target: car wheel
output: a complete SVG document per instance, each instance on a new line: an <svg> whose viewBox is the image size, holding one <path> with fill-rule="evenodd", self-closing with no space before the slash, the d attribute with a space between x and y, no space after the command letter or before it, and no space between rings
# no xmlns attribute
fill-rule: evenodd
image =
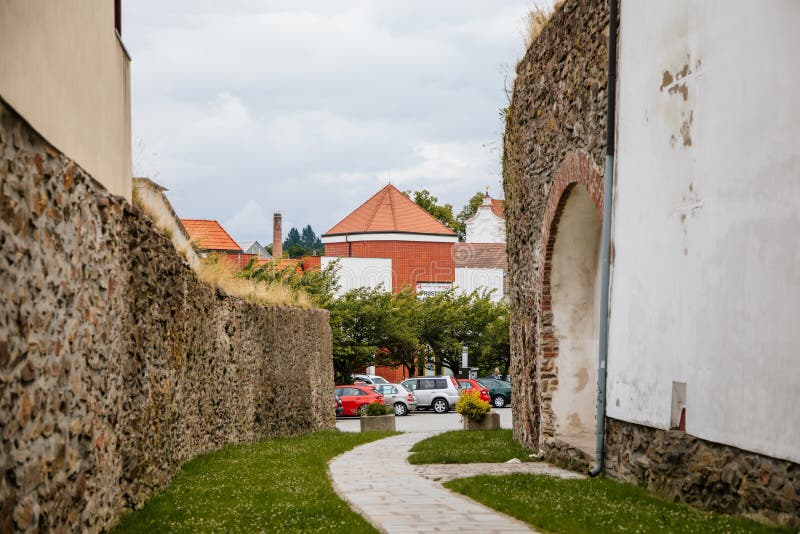
<svg viewBox="0 0 800 534"><path fill-rule="evenodd" d="M365 412L367 406L366 404L362 404L362 405L358 407L357 412L356 412L358 416L363 416Z"/></svg>
<svg viewBox="0 0 800 534"><path fill-rule="evenodd" d="M449 405L446 399L438 398L433 401L432 406L435 413L442 414L446 413L449 409Z"/></svg>
<svg viewBox="0 0 800 534"><path fill-rule="evenodd" d="M396 417L397 416L404 416L408 414L408 409L406 405L401 402L398 402L394 404L394 409Z"/></svg>
<svg viewBox="0 0 800 534"><path fill-rule="evenodd" d="M503 408L506 404L507 403L505 398L501 395L497 395L492 399L493 405L497 408Z"/></svg>

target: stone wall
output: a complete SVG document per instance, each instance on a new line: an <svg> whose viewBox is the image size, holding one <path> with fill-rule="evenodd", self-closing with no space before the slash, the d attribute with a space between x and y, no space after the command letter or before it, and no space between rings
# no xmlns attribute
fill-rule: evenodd
<svg viewBox="0 0 800 534"><path fill-rule="evenodd" d="M607 418L605 449L606 473L611 477L641 485L668 499L687 503L702 508L786 524L800 524L800 465L696 438L678 430L666 431Z"/></svg>
<svg viewBox="0 0 800 534"><path fill-rule="evenodd" d="M82 170L47 143L0 99L0 295L0 464L4 473L0 482L0 531L50 529L98 531L110 527L124 508L141 505L147 497L166 485L183 461L226 444L256 440L262 437L303 433L333 427L331 338L326 311L259 306L224 295L200 282L169 241L140 211L120 197L109 194Z"/></svg>
<svg viewBox="0 0 800 534"><path fill-rule="evenodd" d="M508 112L504 148L504 168L511 304L511 372L515 390L513 402L515 437L528 447L538 448L543 422L552 430L549 416L542 418L541 403L549 404L553 391L540 391L540 386L555 387L557 383L554 358L555 336L547 329L552 313L542 309L547 236L542 236L549 196L558 174L573 179L561 168L602 168L605 144L606 71L608 7L604 0L567 0L557 11L518 65L512 104ZM567 179L558 191L565 192Z"/></svg>
<svg viewBox="0 0 800 534"><path fill-rule="evenodd" d="M550 262L561 206L575 183L585 187L599 211L602 203L601 173L605 146L606 78L608 5L604 0L567 0L552 18L517 67L512 104L508 111L504 147L504 168L511 305L511 372L515 395L512 401L515 438L530 449L541 449L547 460L583 472L593 461L577 448L555 436L555 423L551 408L552 394L558 386L558 338L554 328L549 288ZM605 475L640 485L668 498L703 508L792 524L800 523L800 465L700 439L679 431L666 431L606 418L605 455Z"/></svg>

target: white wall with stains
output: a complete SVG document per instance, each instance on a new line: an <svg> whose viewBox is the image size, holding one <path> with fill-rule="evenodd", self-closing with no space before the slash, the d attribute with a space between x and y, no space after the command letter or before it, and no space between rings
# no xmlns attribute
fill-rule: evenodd
<svg viewBox="0 0 800 534"><path fill-rule="evenodd" d="M618 115L618 147L615 180L608 392L608 416L660 428L669 428L673 382L686 382L686 431L694 436L793 461L800 461L800 102L800 70L798 66L800 3L794 0L745 1L677 0L621 1Z"/></svg>

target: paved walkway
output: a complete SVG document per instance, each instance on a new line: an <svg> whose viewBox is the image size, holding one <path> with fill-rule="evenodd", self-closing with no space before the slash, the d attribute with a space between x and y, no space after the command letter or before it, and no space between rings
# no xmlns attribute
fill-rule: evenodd
<svg viewBox="0 0 800 534"><path fill-rule="evenodd" d="M436 433L406 433L362 445L333 459L329 465L329 474L336 492L370 523L383 532L458 532L507 533L532 532L528 525L444 488L440 482L454 478L485 473L532 472L573 477L580 475L542 464L468 464L441 466L411 466L407 461L409 450L415 443L431 436Z"/></svg>

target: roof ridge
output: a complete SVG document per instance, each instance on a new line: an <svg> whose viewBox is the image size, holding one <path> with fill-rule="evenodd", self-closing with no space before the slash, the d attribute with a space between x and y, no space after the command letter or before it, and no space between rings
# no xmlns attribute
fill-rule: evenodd
<svg viewBox="0 0 800 534"><path fill-rule="evenodd" d="M390 190L387 186L387 192L389 200L390 208L393 224L395 227L399 227L399 222L397 218L394 202L393 200L392 189L397 189L393 187Z"/></svg>
<svg viewBox="0 0 800 534"><path fill-rule="evenodd" d="M388 192L386 186L380 190L374 195L366 202L362 206L368 202L382 193L384 194L380 198L376 198L375 206L372 212L371 216L368 220L366 227L369 228L374 220L376 216L384 198Z"/></svg>

